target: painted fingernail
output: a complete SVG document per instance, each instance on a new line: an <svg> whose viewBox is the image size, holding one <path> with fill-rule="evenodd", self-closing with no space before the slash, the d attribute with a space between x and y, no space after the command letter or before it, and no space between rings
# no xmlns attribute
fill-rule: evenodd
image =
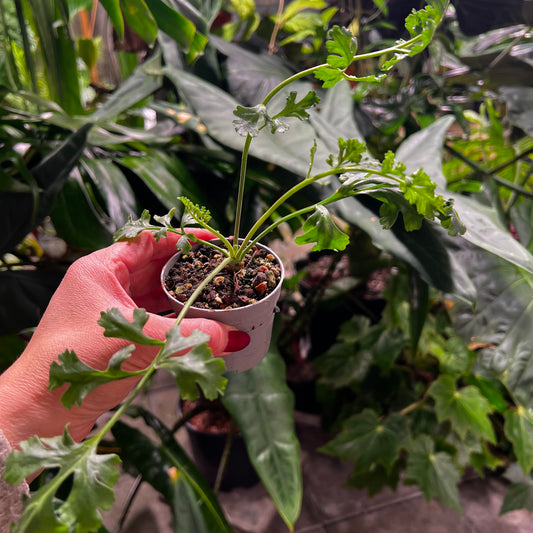
<svg viewBox="0 0 533 533"><path fill-rule="evenodd" d="M250 340L250 336L246 332L238 330L229 330L228 335L227 344L224 350L226 352L233 352L241 350L245 348L249 344Z"/></svg>

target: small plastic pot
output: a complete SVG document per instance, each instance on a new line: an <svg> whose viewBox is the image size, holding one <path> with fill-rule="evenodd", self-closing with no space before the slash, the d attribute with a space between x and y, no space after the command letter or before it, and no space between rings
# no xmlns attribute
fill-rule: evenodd
<svg viewBox="0 0 533 533"><path fill-rule="evenodd" d="M186 318L203 318L215 320L234 327L249 334L250 342L247 347L239 351L224 356L227 371L241 372L252 368L261 362L269 349L275 312L279 310L276 306L280 296L282 282L284 278L284 270L282 262L276 253L264 245L256 244L261 248L265 249L275 257L280 266L281 278L275 289L265 298L257 302L243 307L228 309L204 309L191 307L187 313ZM182 310L183 304L167 291L165 284L165 280L171 268L180 258L182 254L179 252L171 257L164 267L161 274L161 283L172 309L178 313Z"/></svg>

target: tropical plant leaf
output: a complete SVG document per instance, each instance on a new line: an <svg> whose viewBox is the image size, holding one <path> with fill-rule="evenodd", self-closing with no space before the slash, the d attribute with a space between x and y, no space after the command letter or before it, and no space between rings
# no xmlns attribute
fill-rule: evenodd
<svg viewBox="0 0 533 533"><path fill-rule="evenodd" d="M394 414L388 416L381 419L376 412L371 409L365 409L364 411L349 418L343 424L342 431L332 440L319 449L323 452L337 456L343 461L353 461L355 471L369 468L373 465L381 465L389 473L399 455L401 449L406 443L407 432L404 417Z"/></svg>
<svg viewBox="0 0 533 533"><path fill-rule="evenodd" d="M40 439L34 436L20 444L20 450L13 451L7 458L5 478L8 483L14 484L22 482L26 477L43 468L60 468L53 480L39 488L26 503L22 515L14 527L13 532L42 531L46 533L66 533L73 528L80 533L88 533L98 529L103 521L98 509L109 510L114 500L113 486L120 477L116 467L120 462L119 457L111 454L99 455L91 441L80 443L74 442L66 429L62 436ZM74 475L72 488L64 503L54 512L53 498L61 483L70 475Z"/></svg>
<svg viewBox="0 0 533 533"><path fill-rule="evenodd" d="M88 393L102 384L138 375L141 372L129 372L121 370L121 364L130 356L135 347L130 345L116 352L111 358L106 370L101 371L88 366L79 359L75 352L68 350L58 355L59 363L55 361L50 366L48 390L54 390L68 383L68 387L61 397L61 402L68 410L75 404L80 405Z"/></svg>
<svg viewBox="0 0 533 533"><path fill-rule="evenodd" d="M480 438L485 439L492 443L495 443L494 431L488 415L492 411L489 403L475 386L466 386L457 390L455 377L447 375L442 375L428 388L428 394L434 398L437 415L439 422L448 420L454 429L464 440L469 432Z"/></svg>
<svg viewBox="0 0 533 533"><path fill-rule="evenodd" d="M505 414L505 423L504 427L505 435L513 445L513 450L525 475L529 474L533 468L533 416L529 409L519 406L515 409L509 408Z"/></svg>
<svg viewBox="0 0 533 533"><path fill-rule="evenodd" d="M106 11L113 26L120 40L122 40L124 35L124 21L120 7L120 0L100 0L100 2Z"/></svg>
<svg viewBox="0 0 533 533"><path fill-rule="evenodd" d="M444 452L435 452L433 440L428 436L423 434L415 440L409 454L406 471L406 484L416 484L422 491L427 501L435 498L441 503L460 513L462 509L457 485L460 479L460 474L450 455Z"/></svg>
<svg viewBox="0 0 533 533"><path fill-rule="evenodd" d="M146 4L145 0L120 0L121 9L125 20L135 33L141 37L148 45L152 45L157 38L158 28L156 20Z"/></svg>
<svg viewBox="0 0 533 533"><path fill-rule="evenodd" d="M141 474L144 481L151 485L164 496L171 508L174 518L174 533L210 533L214 531L228 533L232 531L217 500L210 487L168 429L150 413L140 407L136 407L136 415L143 417L161 440L159 445L154 442L138 430L120 421L112 428L112 433L121 449L121 454L126 470L135 475Z"/></svg>
<svg viewBox="0 0 533 533"><path fill-rule="evenodd" d="M533 480L530 475L526 475L521 471L521 467L517 464L512 464L507 470L504 475L507 480L511 482L507 489L500 511L500 515L516 510L523 509L533 512Z"/></svg>
<svg viewBox="0 0 533 533"><path fill-rule="evenodd" d="M281 355L270 351L259 365L243 373L228 374L228 385L222 401L243 434L250 460L284 521L291 530L300 513L302 498L302 485L299 444L295 434L293 415L294 401L293 396L285 381L285 369Z"/></svg>

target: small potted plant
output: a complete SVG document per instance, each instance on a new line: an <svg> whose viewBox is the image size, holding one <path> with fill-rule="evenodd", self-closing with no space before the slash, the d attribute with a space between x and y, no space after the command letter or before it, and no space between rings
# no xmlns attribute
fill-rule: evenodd
<svg viewBox="0 0 533 533"><path fill-rule="evenodd" d="M164 216L152 216L145 210L137 221L132 219L116 234L116 239L129 239L148 229L158 238L164 237L168 231L182 235L178 243L178 252L166 265L162 274L162 284L172 306L178 313L178 324L185 316L211 318L232 325L251 334L251 342L247 348L224 358L228 370L242 371L257 365L268 349L274 313L283 277L283 265L274 252L261 245L260 241L289 219L310 214L303 226L303 234L295 239L296 243L314 243L313 250L344 250L350 239L332 219L326 206L350 196L370 195L382 202L380 213L383 226L389 229L402 213L406 230L419 229L424 219L438 219L453 235L464 231L451 203L434 193L435 186L422 169L410 175L406 174L404 164L395 162L392 151L380 162L369 156L364 143L356 139L338 139L338 151L327 158L328 170L312 173L317 144L311 147L309 169L304 179L285 192L265 210L248 231L241 238L241 221L245 199L245 188L249 150L254 138L263 130L269 130L270 134L285 133L289 128L288 118L307 120L311 109L321 100L313 89L299 100L296 92L286 92L291 83L313 74L328 88L343 80L354 82L379 82L386 74L361 78L346 73L354 61L377 56L384 57L383 70L391 69L402 57L419 53L428 43L442 15L436 7L428 6L424 10L413 12L405 24L412 38L391 47L367 54L357 54L357 41L348 30L336 26L331 31L327 46L330 53L326 63L297 73L282 82L269 92L260 104L253 107L236 106L234 128L244 139L234 220L235 224L233 236L229 238L210 225L210 212L184 197L179 198L184 207L180 227L173 227L174 209ZM293 196L304 188L329 179L341 182L335 192L321 201L272 220L277 211ZM216 240L208 241L202 240L187 232L187 227L194 224L211 231ZM285 96L284 106L279 110L279 93Z"/></svg>

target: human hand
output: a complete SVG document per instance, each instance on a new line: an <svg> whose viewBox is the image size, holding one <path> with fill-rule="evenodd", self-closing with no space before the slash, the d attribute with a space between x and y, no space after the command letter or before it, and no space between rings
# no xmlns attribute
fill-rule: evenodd
<svg viewBox="0 0 533 533"><path fill-rule="evenodd" d="M89 393L81 405L68 410L59 401L65 387L52 391L48 390L50 364L65 350L72 350L87 365L100 370L105 369L111 356L129 342L121 339L104 337L102 327L97 324L101 312L116 307L131 322L134 308L141 307L147 310L149 318L143 331L149 336L163 340L167 331L174 325L175 319L158 315L169 308L160 285L160 273L164 264L176 251L177 235L170 233L158 243L149 232L143 232L136 240L128 242L120 242L81 258L72 264L50 302L29 344L19 359L0 376L0 428L13 446L33 435L48 437L61 434L65 425L69 423L69 431L75 440L82 440L93 426L98 417L121 402L133 388L137 379L131 378L102 385ZM244 348L249 340L247 334L215 321L200 319L184 319L181 324L181 332L186 336L198 328L210 336L209 346L215 356ZM137 346L132 355L121 367L129 371L143 369L149 365L158 349L152 346ZM212 234L201 228L189 230L204 241L213 238Z"/></svg>

